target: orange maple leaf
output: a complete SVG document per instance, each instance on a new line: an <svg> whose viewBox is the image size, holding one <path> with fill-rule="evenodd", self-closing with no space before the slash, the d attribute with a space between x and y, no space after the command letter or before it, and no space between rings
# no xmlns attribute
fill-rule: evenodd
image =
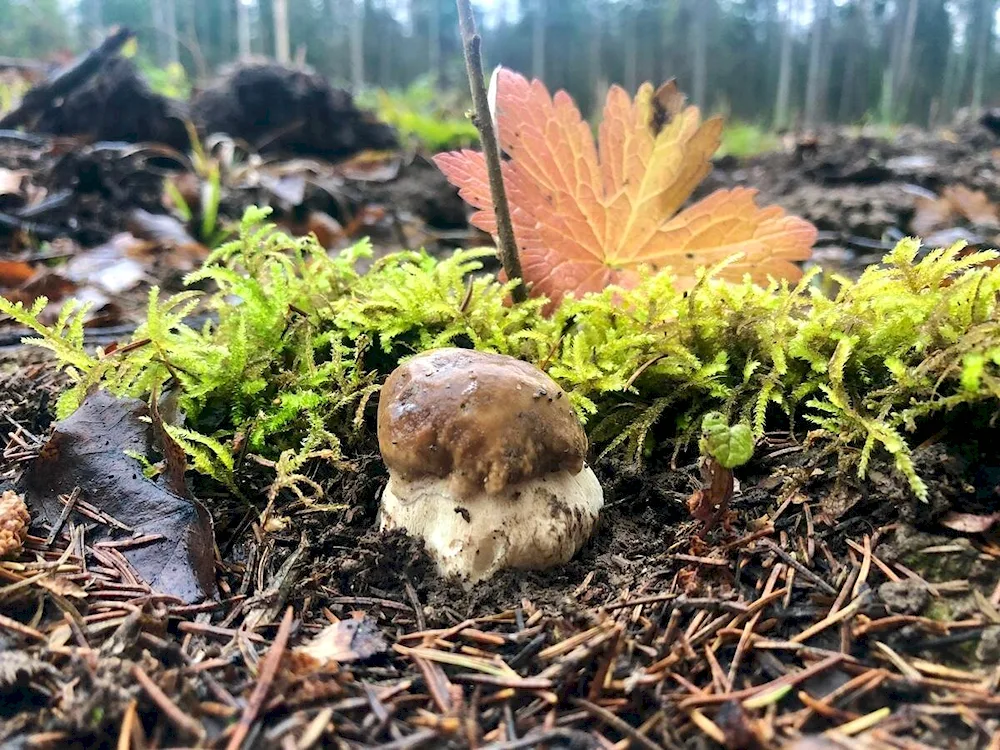
<svg viewBox="0 0 1000 750"><path fill-rule="evenodd" d="M497 79L496 118L500 147L510 158L501 165L524 275L533 296L545 295L555 304L570 292L578 296L614 285L629 288L637 283L641 266L673 273L682 288L693 283L695 271L739 253L740 258L720 272L722 278L739 281L748 273L755 282L766 282L768 277L798 279L802 272L794 262L809 258L817 229L802 219L786 215L781 207L757 208L754 189L719 190L687 208L680 210L710 169L710 158L719 145L723 121L714 117L702 123L698 108L686 104L672 81L655 91L648 82L640 88L634 101L617 85L608 91L597 143L570 96L561 90L553 98L543 84L502 68ZM436 155L435 162L468 203L478 209L471 223L495 236L496 224L483 155L470 149Z"/></svg>

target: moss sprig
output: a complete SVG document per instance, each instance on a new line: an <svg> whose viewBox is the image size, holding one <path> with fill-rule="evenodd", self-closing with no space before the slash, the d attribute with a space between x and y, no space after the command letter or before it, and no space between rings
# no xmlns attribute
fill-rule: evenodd
<svg viewBox="0 0 1000 750"><path fill-rule="evenodd" d="M236 480L235 444L243 444L266 465L282 468L276 486L292 489L307 460L323 460L340 471L360 434L373 429L372 404L382 380L406 356L439 346L462 346L508 354L536 363L567 389L599 450L623 452L636 462L665 446L675 450L697 439L703 416L711 411L751 426L755 439L770 429L805 425L836 444L843 458L863 477L874 454L889 456L917 496L926 497L926 486L914 467L911 440L923 424L962 404L995 412L1000 404L1000 270L984 265L996 252L963 254L961 246L931 251L918 260L919 242L908 238L856 281L840 279L836 297L823 296L812 274L797 284L732 284L716 279L718 268L706 270L692 290L684 293L664 274L646 276L637 286L564 301L550 318L542 314L543 300L510 305L511 286L481 272L484 251L459 251L441 260L421 251L395 254L378 260L363 275L354 269L358 260L372 255L367 241L331 257L311 239L291 239L266 222L267 211L252 209L245 216L239 238L219 248L188 281L214 283L214 293L185 292L164 300L152 289L145 323L132 336L136 347L110 353L86 351L81 310L70 305L51 327L38 322L43 300L29 309L0 299L0 309L37 333L29 342L52 350L74 383L57 404L60 418L72 412L90 387L99 386L121 395L145 397L164 388L173 389L186 422L175 436L191 455L193 469L231 487ZM196 310L209 316L200 326L190 322Z"/></svg>

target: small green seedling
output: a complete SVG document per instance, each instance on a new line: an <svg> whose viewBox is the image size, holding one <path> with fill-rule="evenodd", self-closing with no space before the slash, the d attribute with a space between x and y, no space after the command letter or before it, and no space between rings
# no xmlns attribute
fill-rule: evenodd
<svg viewBox="0 0 1000 750"><path fill-rule="evenodd" d="M750 426L744 422L730 426L724 415L718 412L710 412L702 420L702 436L699 444L702 455L713 457L724 469L732 469L747 463L753 455L754 441Z"/></svg>

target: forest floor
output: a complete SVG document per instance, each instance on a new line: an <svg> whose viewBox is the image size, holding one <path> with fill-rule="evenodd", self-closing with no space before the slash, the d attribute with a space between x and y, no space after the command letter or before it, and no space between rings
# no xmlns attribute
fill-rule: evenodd
<svg viewBox="0 0 1000 750"><path fill-rule="evenodd" d="M380 536L375 515L386 475L373 438L349 471L314 477L341 508L296 513L292 524L260 528L258 507L217 492L198 495L213 518L216 542L206 566L219 591L218 599L191 605L156 593L128 561L143 538L89 544L82 529L139 528L135 520L65 497L85 519L58 529L34 526L19 556L0 561L0 745L5 748L327 747L430 748L1000 748L1000 541L996 529L1000 467L958 425L914 452L931 501L918 503L887 467L874 466L865 483L842 476L833 458L788 434L768 434L752 465L741 471L730 523L702 537L686 506L702 480L694 463L656 459L641 468L608 460L595 463L608 503L595 535L571 563L543 573L506 572L470 590L438 576L420 545L402 535ZM164 215L160 189L141 188L178 158L175 151L91 143L69 147L64 135L30 135L2 139L0 181L0 224L9 231L0 259L0 284L18 298L83 296L101 301L88 334L95 345L124 340L139 318L151 283L173 290L206 253L197 218L156 234L147 214ZM906 234L920 232L931 246L962 238L973 244L993 244L1000 226L1000 141L976 123L943 132L905 131L888 140L842 130L796 141L780 152L718 163L704 189L743 183L760 188L763 197L811 220L822 230L814 262L854 276ZM336 165L302 155L250 163L238 187L230 170L219 212L231 218L267 193L285 227L328 228L331 248L371 234L379 254L422 243L440 251L484 241L465 224L465 207L422 157L351 158ZM21 486L37 465L70 472L45 447L53 428L52 406L65 380L42 354L18 344L24 332L2 322L0 364L0 490ZM103 439L131 425L107 419ZM991 432L974 436L981 446L998 437Z"/></svg>

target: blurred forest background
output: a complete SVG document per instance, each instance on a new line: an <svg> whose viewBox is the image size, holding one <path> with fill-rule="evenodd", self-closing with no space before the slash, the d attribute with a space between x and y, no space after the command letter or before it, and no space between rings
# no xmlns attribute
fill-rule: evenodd
<svg viewBox="0 0 1000 750"><path fill-rule="evenodd" d="M493 0L478 3L489 64L501 63L544 80L551 89L566 88L587 112L612 82L634 90L641 81L676 77L695 103L765 128L810 127L825 123L911 123L933 125L950 121L958 110L996 104L1000 93L1000 59L997 30L998 0ZM464 88L454 0L0 0L0 55L37 58L86 48L113 26L125 25L137 32L144 64L180 81L203 79L229 62L252 55L305 62L337 83L363 88L402 89L419 80L437 80L440 88Z"/></svg>

